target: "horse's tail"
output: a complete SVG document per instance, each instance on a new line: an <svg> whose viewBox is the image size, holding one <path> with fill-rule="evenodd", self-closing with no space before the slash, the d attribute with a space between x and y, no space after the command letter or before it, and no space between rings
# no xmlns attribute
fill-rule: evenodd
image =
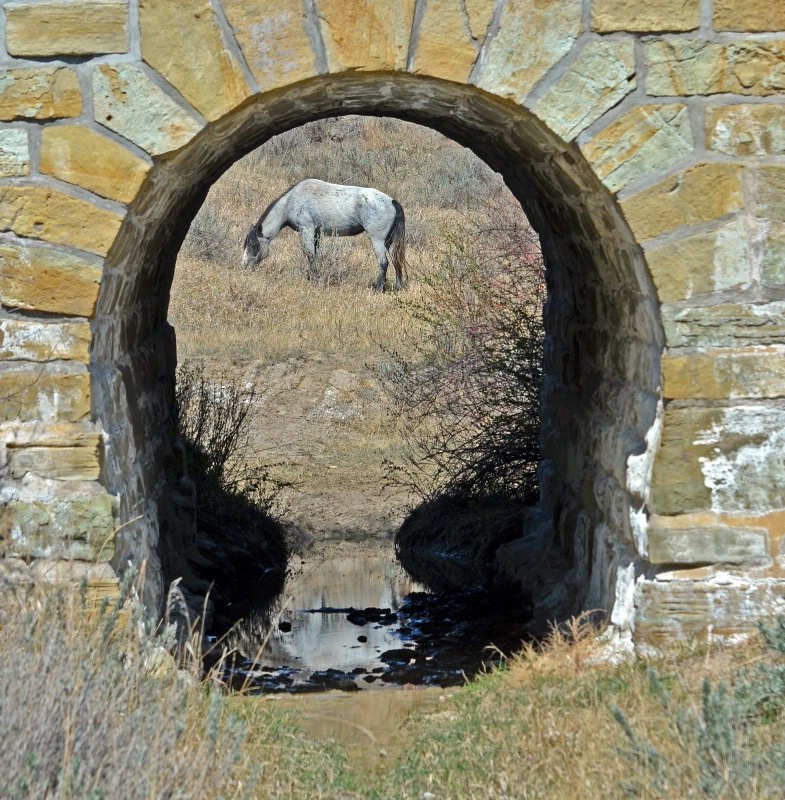
<svg viewBox="0 0 785 800"><path fill-rule="evenodd" d="M395 212L395 220L388 234L385 242L385 246L389 252L396 272L400 273L403 282L408 281L406 258L405 225L405 217L403 209L399 202L393 199L392 201Z"/></svg>

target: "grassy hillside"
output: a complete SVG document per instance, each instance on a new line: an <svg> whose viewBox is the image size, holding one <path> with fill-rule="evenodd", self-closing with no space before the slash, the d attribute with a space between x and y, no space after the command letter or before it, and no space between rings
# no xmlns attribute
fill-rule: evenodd
<svg viewBox="0 0 785 800"><path fill-rule="evenodd" d="M172 292L170 319L177 331L180 358L199 357L224 361L279 361L311 351L340 352L363 360L380 358L379 342L395 350L407 351L418 334L414 320L403 312L393 292L378 295L371 291L378 269L366 236L326 240L321 280L310 284L305 278L306 261L296 233L285 229L273 242L270 256L253 273L239 266L245 234L269 203L302 178L313 177L332 182L376 187L399 200L405 209L410 283L407 299L417 299L421 277L429 273L442 256L445 232L465 226L474 205L503 190L501 178L466 149L426 128L386 118L346 117L312 123L278 136L233 165L212 188L189 233L178 260Z"/></svg>

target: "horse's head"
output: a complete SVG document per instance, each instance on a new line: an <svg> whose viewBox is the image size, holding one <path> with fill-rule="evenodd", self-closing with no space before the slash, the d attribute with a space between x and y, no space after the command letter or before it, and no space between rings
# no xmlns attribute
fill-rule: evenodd
<svg viewBox="0 0 785 800"><path fill-rule="evenodd" d="M246 267L254 267L269 255L269 238L264 237L262 233L262 225L259 223L251 227L245 239L243 256L242 257L242 265Z"/></svg>

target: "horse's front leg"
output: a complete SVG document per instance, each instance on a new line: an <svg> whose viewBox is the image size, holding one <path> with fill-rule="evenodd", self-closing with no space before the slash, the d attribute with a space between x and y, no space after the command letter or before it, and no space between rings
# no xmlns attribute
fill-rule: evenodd
<svg viewBox="0 0 785 800"><path fill-rule="evenodd" d="M307 271L306 275L309 282L315 275L315 269L314 269L318 245L317 232L314 227L305 227L300 230L303 250L305 254L307 262Z"/></svg>

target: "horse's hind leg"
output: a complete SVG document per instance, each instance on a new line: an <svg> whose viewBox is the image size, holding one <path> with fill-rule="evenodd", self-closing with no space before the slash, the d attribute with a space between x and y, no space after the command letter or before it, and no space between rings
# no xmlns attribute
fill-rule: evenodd
<svg viewBox="0 0 785 800"><path fill-rule="evenodd" d="M388 264L388 259L386 249L383 242L378 242L371 240L379 268L379 273L375 289L376 292L383 292L385 287Z"/></svg>

